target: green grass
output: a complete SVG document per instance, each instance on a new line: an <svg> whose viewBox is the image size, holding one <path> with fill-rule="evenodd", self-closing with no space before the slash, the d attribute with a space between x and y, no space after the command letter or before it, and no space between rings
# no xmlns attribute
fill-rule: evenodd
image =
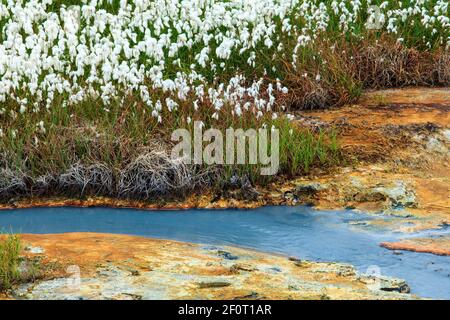
<svg viewBox="0 0 450 320"><path fill-rule="evenodd" d="M20 255L22 249L22 245L20 240L17 235L9 234L2 240L0 240L0 292L10 289L12 285L18 282L21 278L21 273L19 269L20 264L21 260Z"/></svg>
<svg viewBox="0 0 450 320"><path fill-rule="evenodd" d="M0 292L5 292L12 288L16 284L37 280L36 279L41 276L41 268L38 260L34 259L29 259L21 256L22 251L24 248L23 244L19 236L11 233L7 234L0 234L0 259Z"/></svg>
<svg viewBox="0 0 450 320"><path fill-rule="evenodd" d="M280 129L280 160L281 172L292 177L295 176L309 173L312 167L329 167L339 164L341 160L340 148L337 137L336 131L332 129L326 130L321 130L317 133L310 132L310 130L293 126L287 119L281 119L277 124Z"/></svg>
<svg viewBox="0 0 450 320"><path fill-rule="evenodd" d="M260 174L261 167L266 167L259 164L253 165L249 164L241 165L231 165L225 166L224 175L224 180L227 181L234 175L243 176L247 176L253 184L264 185L271 182L280 177L292 178L298 176L309 174L313 168L318 168L322 169L331 168L340 164L343 160L341 153L336 130L333 129L321 130L317 133L305 128L300 128L285 118L280 118L272 123L279 131L279 153L280 157L279 162L279 170L277 176L265 176ZM271 150L269 145L268 150Z"/></svg>
<svg viewBox="0 0 450 320"><path fill-rule="evenodd" d="M44 115L48 124L45 132L36 133L33 127L40 115L30 113L27 117L18 117L12 127L17 129L16 136L6 135L0 140L0 149L7 151L4 155L9 167L16 168L34 179L45 174L60 174L77 162L88 164L102 163L113 169L122 169L142 152L156 142L170 147L169 137L173 130L184 127L192 130L192 122L189 126L183 119L182 115L167 115L168 122L163 126L158 126L153 123L154 119L140 107L132 104L125 110L118 104L111 104L109 113L104 112L99 108L89 108L87 104L65 109L57 109ZM246 129L275 126L280 132L280 174L291 176L308 173L312 166L331 166L336 164L339 157L339 148L335 131L330 130L314 133L307 129L301 128L292 123L283 116L273 121L269 115L257 119L250 115L240 118L227 116L225 110L220 125L206 121L206 128L213 127L224 131L229 127ZM237 165L225 166L225 178L235 173L241 175L248 174L254 183L265 184L274 178L260 175L261 165ZM33 143L36 136L38 143ZM85 108L90 110L85 113ZM208 114L204 113L207 120ZM194 120L196 115L192 114Z"/></svg>

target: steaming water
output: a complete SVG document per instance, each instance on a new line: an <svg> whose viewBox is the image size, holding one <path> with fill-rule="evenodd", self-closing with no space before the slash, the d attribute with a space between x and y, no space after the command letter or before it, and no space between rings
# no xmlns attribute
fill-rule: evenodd
<svg viewBox="0 0 450 320"><path fill-rule="evenodd" d="M423 297L450 299L450 257L403 251L401 255L395 254L389 250L379 247L379 242L399 240L406 235L380 230L370 229L358 226L371 219L380 218L373 215L358 214L350 211L319 211L306 207L264 207L252 210L199 210L173 211L148 211L132 209L94 208L39 208L11 210L0 212L0 229L19 233L99 232L136 235L215 245L232 245L257 249L262 251L279 253L317 261L333 261L350 263L363 272L379 268L381 274L406 279L413 293ZM414 234L407 236L435 236L450 235L450 228L437 231Z"/></svg>

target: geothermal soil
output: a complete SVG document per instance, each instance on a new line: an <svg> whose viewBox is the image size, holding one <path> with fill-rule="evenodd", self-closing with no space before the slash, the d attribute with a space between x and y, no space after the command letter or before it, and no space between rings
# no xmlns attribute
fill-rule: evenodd
<svg viewBox="0 0 450 320"><path fill-rule="evenodd" d="M22 240L28 244L27 255L29 259L39 259L43 265L52 266L37 283L21 285L12 292L13 298L40 299L410 299L415 297L407 293L409 289L405 281L394 279L359 275L352 266L338 263L320 263L225 246L209 246L123 235L84 233L68 233L51 235L22 235Z"/></svg>

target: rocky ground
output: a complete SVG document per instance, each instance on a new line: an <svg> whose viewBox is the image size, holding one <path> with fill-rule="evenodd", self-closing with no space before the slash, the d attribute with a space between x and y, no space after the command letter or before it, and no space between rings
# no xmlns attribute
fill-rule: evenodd
<svg viewBox="0 0 450 320"><path fill-rule="evenodd" d="M163 200L152 203L101 198L90 198L82 200L54 199L29 200L3 205L3 208L38 206L59 206L63 205L90 206L100 205L154 209L221 208L231 207L252 208L263 205L287 205L306 204L322 209L348 208L372 213L380 218L367 222L375 226L406 233L425 229L446 228L450 223L450 107L450 88L412 88L408 89L378 91L366 93L359 104L331 110L295 112L295 121L300 125L316 129L332 127L338 130L345 160L338 168L312 172L309 176L275 183L268 187L222 193L194 195L182 201ZM410 298L408 294L394 292L404 289L374 289L369 278L356 275L352 267L332 264L292 261L282 257L233 248L210 248L175 242L107 235L68 234L59 236L23 236L31 245L44 248L43 261L52 261L64 267L71 264L79 265L82 273L81 289L68 294L63 287L67 279L57 277L59 271L53 274L54 279L22 287L14 293L16 297L40 298L70 297L95 298L274 298L278 299L323 298ZM381 243L384 248L450 255L450 237L444 235L439 237L407 239L394 243ZM393 286L391 282L385 279L382 286ZM397 219L384 219L394 215Z"/></svg>
<svg viewBox="0 0 450 320"><path fill-rule="evenodd" d="M406 250L418 252L432 253L437 255L450 256L450 237L439 236L441 237L425 238L413 238L407 239L397 242L387 242L381 243L381 246L393 250Z"/></svg>
<svg viewBox="0 0 450 320"><path fill-rule="evenodd" d="M26 284L18 287L11 294L12 298L41 299L412 299L407 284L401 280L358 274L352 266L338 263L319 263L232 247L222 246L205 246L172 241L158 240L132 236L88 233L69 233L54 235L22 235L22 239L27 245L27 255L29 259L37 259L44 265L49 266L41 280L33 284Z"/></svg>
<svg viewBox="0 0 450 320"><path fill-rule="evenodd" d="M377 91L367 93L359 105L321 112L316 111L298 114L298 122L314 127L333 126L339 129L343 148L349 159L354 159L334 173L299 179L281 188L287 201L309 203L319 208L347 208L380 214L380 218L372 223L405 233L432 228L446 228L450 223L450 92L448 88L434 89L412 88L410 89ZM426 239L426 245L419 239L393 244L382 244L387 248L444 254L448 255L450 248L448 235L443 237ZM388 221L382 219L385 214L403 218Z"/></svg>

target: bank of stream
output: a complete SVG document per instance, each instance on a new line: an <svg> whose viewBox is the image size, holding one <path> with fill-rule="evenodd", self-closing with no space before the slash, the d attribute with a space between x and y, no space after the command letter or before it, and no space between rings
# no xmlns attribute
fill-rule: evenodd
<svg viewBox="0 0 450 320"><path fill-rule="evenodd" d="M150 211L131 209L95 208L37 208L8 210L0 212L0 229L20 233L48 234L72 232L87 232L125 234L198 243L211 246L218 245L228 245L245 247L267 252L282 254L315 261L333 261L350 263L363 273L378 274L405 279L409 285L412 293L422 297L445 299L450 299L450 257L404 251L391 251L379 246L380 242L393 241L416 236L437 237L450 235L450 228L425 231L409 234L397 233L370 223L371 220L380 219L379 215L358 213L351 211L332 211L318 210L308 207L297 207L274 206L248 210L195 210L173 211ZM383 217L383 219L401 219L394 217Z"/></svg>

